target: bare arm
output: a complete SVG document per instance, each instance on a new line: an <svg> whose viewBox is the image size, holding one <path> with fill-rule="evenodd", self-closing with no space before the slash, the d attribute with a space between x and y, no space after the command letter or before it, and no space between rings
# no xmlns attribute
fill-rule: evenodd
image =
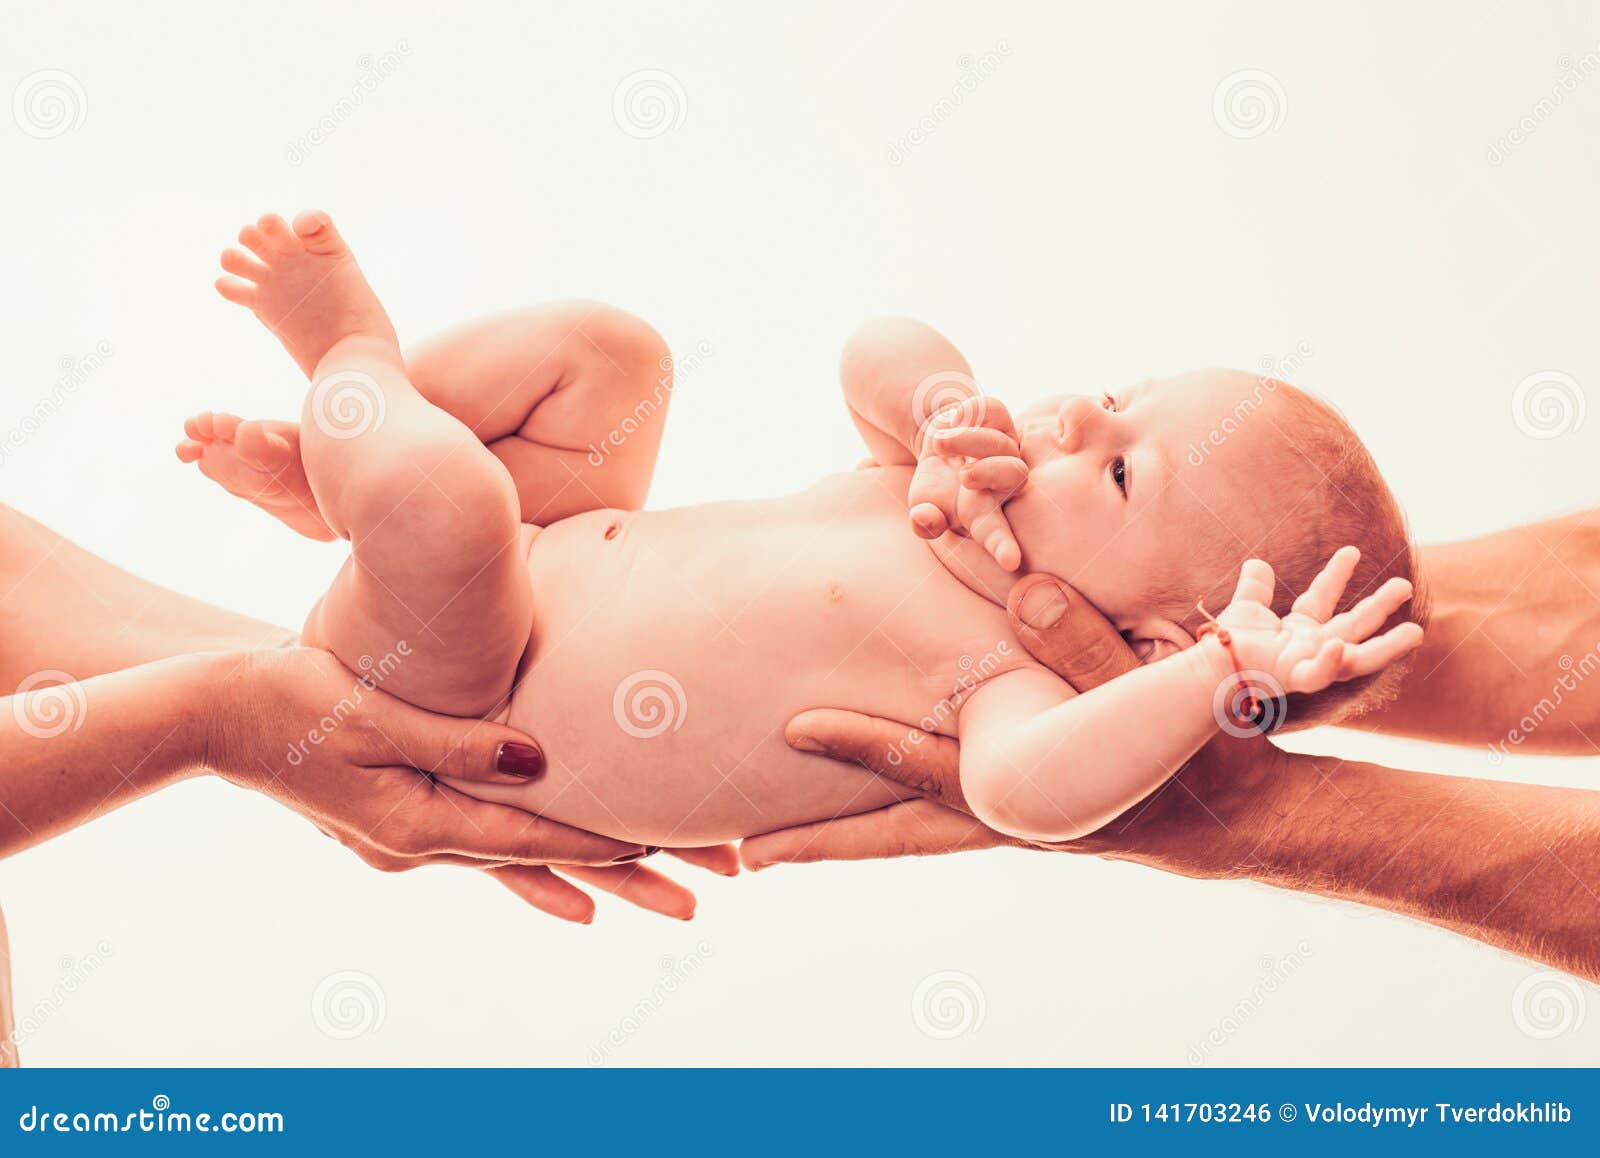
<svg viewBox="0 0 1600 1158"><path fill-rule="evenodd" d="M1360 722L1368 730L1464 745L1503 745L1512 752L1583 755L1600 753L1600 623L1600 509L1571 516L1507 530L1472 540L1422 548L1420 570L1433 604L1428 633L1398 696L1385 710Z"/></svg>
<svg viewBox="0 0 1600 1158"><path fill-rule="evenodd" d="M949 340L930 327L906 318L884 318L865 323L847 342L841 358L840 376L851 416L876 461L880 465L912 465L918 461L921 428L939 407L977 395L969 364Z"/></svg>
<svg viewBox="0 0 1600 1158"><path fill-rule="evenodd" d="M1215 740L1147 800L1083 840L1047 847L1129 860L1190 877L1247 879L1389 909L1600 982L1600 796L1590 792L1435 775L1282 752L1263 738ZM907 743L904 724L821 710L796 717L785 734L794 745L858 762L931 797L856 817L771 834L745 842L744 861L757 869L777 862L924 854L1010 844L1033 847L989 831L965 814L954 741ZM1137 660L1093 607L1051 578L1033 575L1016 585L1010 603L1013 630L1033 655L1083 691L1137 666ZM895 766L882 759L889 751L911 754Z"/></svg>

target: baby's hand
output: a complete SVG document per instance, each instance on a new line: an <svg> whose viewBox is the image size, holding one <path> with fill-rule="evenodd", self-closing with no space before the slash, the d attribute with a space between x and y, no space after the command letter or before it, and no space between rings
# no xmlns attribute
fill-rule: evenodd
<svg viewBox="0 0 1600 1158"><path fill-rule="evenodd" d="M976 539L1005 570L1014 571L1021 565L1020 549L1001 507L1025 482L1029 469L1021 457L1018 434L1007 408L996 399L978 395L939 411L923 425L917 466L907 494L911 520L917 535L932 540L949 531Z"/></svg>
<svg viewBox="0 0 1600 1158"><path fill-rule="evenodd" d="M1424 630L1416 623L1405 622L1374 638L1369 638L1413 595L1410 581L1393 576L1377 590L1340 615L1333 614L1359 560L1360 550L1350 545L1339 550L1293 605L1289 615L1281 619L1270 609L1275 580L1272 568L1261 560L1250 559L1243 566L1233 599L1216 621L1230 633L1234 654L1242 668L1262 672L1278 682L1285 692L1316 692L1336 682L1374 673L1421 644Z"/></svg>

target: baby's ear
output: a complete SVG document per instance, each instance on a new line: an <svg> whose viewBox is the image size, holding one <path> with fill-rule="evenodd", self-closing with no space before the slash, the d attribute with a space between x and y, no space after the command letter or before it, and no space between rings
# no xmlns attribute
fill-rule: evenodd
<svg viewBox="0 0 1600 1158"><path fill-rule="evenodd" d="M1164 658L1194 645L1195 640L1183 627L1174 621L1158 616L1148 616L1129 623L1118 624L1120 632L1143 665Z"/></svg>

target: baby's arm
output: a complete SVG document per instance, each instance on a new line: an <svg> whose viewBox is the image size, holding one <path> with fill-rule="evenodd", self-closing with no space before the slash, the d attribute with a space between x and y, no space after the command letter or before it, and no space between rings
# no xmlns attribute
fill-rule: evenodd
<svg viewBox="0 0 1600 1158"><path fill-rule="evenodd" d="M920 451L921 428L941 404L948 404L978 394L969 364L951 342L932 328L908 318L882 318L865 323L848 340L841 357L840 374L848 409L878 465L915 465Z"/></svg>
<svg viewBox="0 0 1600 1158"><path fill-rule="evenodd" d="M1220 724L1218 700L1236 685L1235 659L1268 694L1314 691L1379 669L1421 643L1422 629L1410 622L1368 639L1411 595L1410 583L1395 578L1342 615L1331 616L1360 555L1350 547L1341 549L1282 621L1270 609L1274 578L1270 567L1256 559L1245 564L1233 601L1217 620L1232 639L1227 647L1212 633L1193 646L1075 697L1067 683L1040 668L1021 669L989 679L970 695L959 716L962 789L976 816L992 827L1020 838L1049 842L1075 840L1093 832L1156 789L1213 736Z"/></svg>

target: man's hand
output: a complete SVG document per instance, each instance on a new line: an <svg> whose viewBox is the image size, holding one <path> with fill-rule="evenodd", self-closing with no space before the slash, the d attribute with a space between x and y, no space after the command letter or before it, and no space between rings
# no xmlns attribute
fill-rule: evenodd
<svg viewBox="0 0 1600 1158"><path fill-rule="evenodd" d="M1198 754L1172 780L1122 817L1083 839L1058 845L1029 844L992 831L972 818L960 790L958 743L899 723L835 709L817 709L797 715L786 728L786 739L795 748L855 763L922 794L924 799L892 805L874 812L802 826L747 839L740 850L745 866L756 870L776 863L939 854L1006 845L1088 853L1147 863L1192 876L1234 876L1254 851L1235 839L1229 819L1244 808L1270 808L1262 791L1279 751L1261 736L1242 741L1222 736ZM1048 575L1030 575L1014 586L1007 606L1013 632L1033 656L1083 692L1139 666L1134 653L1098 611L1066 584Z"/></svg>
<svg viewBox="0 0 1600 1158"><path fill-rule="evenodd" d="M999 400L980 395L954 403L931 416L919 432L918 462L906 497L914 530L924 539L935 539L950 531L976 539L1005 570L1014 571L1021 563L1020 549L1002 509L1004 503L1025 483L1029 469L1021 457L1018 433L1008 409Z"/></svg>

